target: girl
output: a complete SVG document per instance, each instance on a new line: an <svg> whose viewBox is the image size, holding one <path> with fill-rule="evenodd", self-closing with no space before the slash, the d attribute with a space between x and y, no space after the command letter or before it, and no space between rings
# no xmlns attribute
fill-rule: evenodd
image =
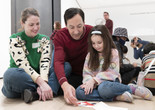
<svg viewBox="0 0 155 110"><path fill-rule="evenodd" d="M113 42L110 34L107 28L103 25L98 25L94 27L93 27L88 38L89 53L87 54L83 70L83 84L76 89L76 95L79 100L99 101L111 101L118 100L122 101L131 102L133 101L133 98L131 94L134 94L148 100L151 100L152 96L152 94L148 89L144 87L140 87L132 84L128 85L121 84L121 77L119 71L119 57L118 52Z"/></svg>

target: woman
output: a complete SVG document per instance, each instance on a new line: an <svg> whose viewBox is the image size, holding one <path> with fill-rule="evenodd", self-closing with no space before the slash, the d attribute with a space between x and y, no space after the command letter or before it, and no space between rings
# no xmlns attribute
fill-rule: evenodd
<svg viewBox="0 0 155 110"><path fill-rule="evenodd" d="M93 27L88 38L88 44L89 52L86 57L83 70L83 84L77 88L76 93L77 98L80 100L101 101L113 101L117 100L121 101L132 102L133 100L132 94L142 97L144 99L151 100L152 96L152 94L147 88L138 86L133 84L127 85L121 84L121 77L119 71L119 55L117 50L113 42L110 34L107 28L103 25L98 25L94 27Z"/></svg>
<svg viewBox="0 0 155 110"><path fill-rule="evenodd" d="M53 97L53 93L51 88L48 84L48 78L50 62L50 42L49 37L46 36L38 33L40 28L40 20L38 12L33 8L27 8L25 9L24 9L21 15L21 19L20 20L23 31L20 32L12 35L10 38L10 44L9 42L10 48L9 47L10 57L10 66L4 74L3 78L4 84L2 89L2 93L8 98L18 98L22 97L26 103L28 103L36 99L42 100L45 101L52 98ZM37 94L34 93L36 92Z"/></svg>

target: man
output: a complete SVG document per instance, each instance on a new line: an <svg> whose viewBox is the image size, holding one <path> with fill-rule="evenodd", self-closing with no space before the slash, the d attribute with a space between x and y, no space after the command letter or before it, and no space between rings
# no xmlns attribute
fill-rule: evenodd
<svg viewBox="0 0 155 110"><path fill-rule="evenodd" d="M50 84L54 93L54 94L58 94L58 90L60 89L60 85L63 91L65 100L68 104L72 104L77 105L77 100L75 94L75 88L77 88L81 83L82 85L82 72L85 59L85 58L87 54L88 45L87 42L88 35L92 27L93 26L85 25L84 20L84 13L81 9L77 8L70 8L65 11L64 18L66 26L67 27L60 30L55 34L54 39L54 55L53 53L54 59L54 69L53 67L53 62L50 71L50 78L51 76L53 80L54 81ZM72 67L72 72L71 70Z"/></svg>
<svg viewBox="0 0 155 110"><path fill-rule="evenodd" d="M108 12L104 12L104 18L106 21L105 25L108 29L112 36L113 28L113 22L110 18L109 20L109 13Z"/></svg>
<svg viewBox="0 0 155 110"><path fill-rule="evenodd" d="M134 57L135 59L139 59L140 57L141 61L144 56L143 51L144 46L150 42L139 39L141 38L135 37L134 37L131 41L131 47L133 48L134 52Z"/></svg>

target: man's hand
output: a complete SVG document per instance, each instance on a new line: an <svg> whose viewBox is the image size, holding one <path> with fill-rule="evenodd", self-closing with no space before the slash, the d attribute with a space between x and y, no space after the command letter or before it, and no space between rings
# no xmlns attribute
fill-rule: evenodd
<svg viewBox="0 0 155 110"><path fill-rule="evenodd" d="M64 82L61 86L63 90L64 94L64 98L67 103L68 104L72 104L76 106L78 105L77 101L78 101L76 98L74 86L73 88L68 82Z"/></svg>

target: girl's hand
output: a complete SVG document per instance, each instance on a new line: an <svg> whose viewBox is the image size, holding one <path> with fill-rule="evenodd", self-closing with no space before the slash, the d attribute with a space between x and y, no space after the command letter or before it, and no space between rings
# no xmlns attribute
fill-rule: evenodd
<svg viewBox="0 0 155 110"><path fill-rule="evenodd" d="M87 95L91 93L92 93L92 92L94 88L95 82L93 78L92 79L81 85L80 87L84 89L85 93L85 95Z"/></svg>

